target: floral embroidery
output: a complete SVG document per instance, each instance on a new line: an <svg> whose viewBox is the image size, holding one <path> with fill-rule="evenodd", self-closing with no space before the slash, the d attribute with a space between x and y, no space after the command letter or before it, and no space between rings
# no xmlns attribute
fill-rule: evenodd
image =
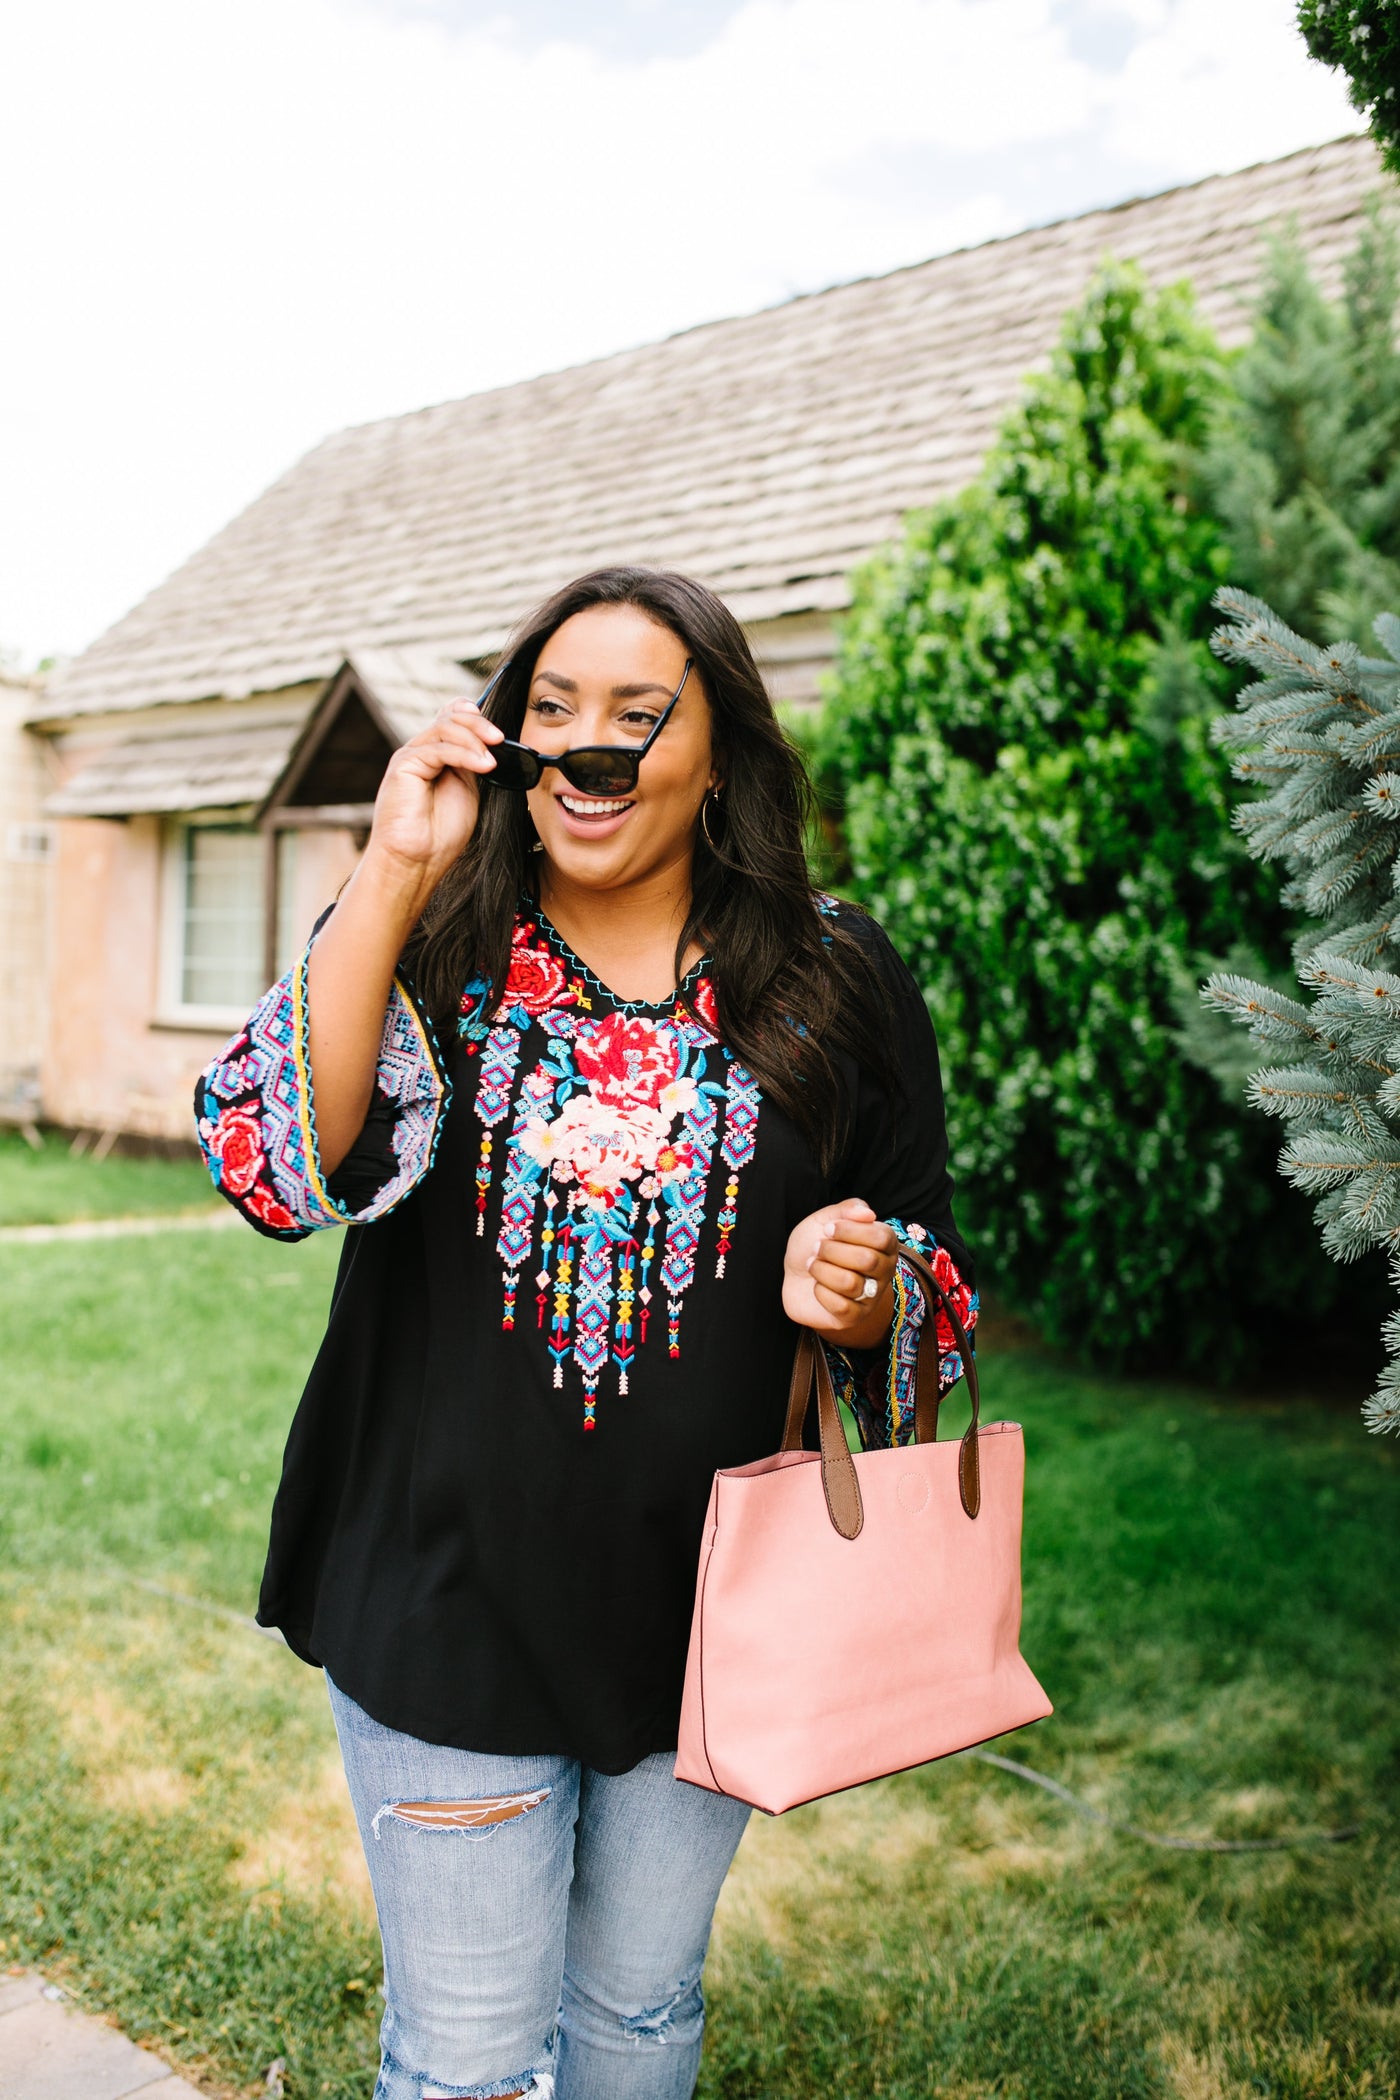
<svg viewBox="0 0 1400 2100"><path fill-rule="evenodd" d="M515 1328L522 1274L532 1261L537 1329L547 1333L557 1387L571 1358L583 1379L585 1429L595 1427L599 1379L611 1359L624 1394L637 1347L645 1345L657 1295L665 1297L668 1354L679 1357L681 1304L694 1275L708 1184L723 1110L721 1154L727 1170L717 1264L720 1276L735 1229L740 1170L752 1158L760 1097L757 1085L717 1042L714 989L701 978L669 1014L625 1004L597 1013L588 975L550 945L545 926L524 913L516 925L509 974L496 1012L487 1020L488 985L474 979L463 994L460 1026L466 1050L482 1059L475 1111L482 1130L477 1177L478 1233L483 1233L495 1158L495 1133L515 1100L503 1174L497 1252L502 1264L502 1325ZM515 1087L523 1037L535 1017L547 1030L545 1054Z"/></svg>
<svg viewBox="0 0 1400 2100"><path fill-rule="evenodd" d="M475 1109L483 1128L475 1180L478 1236L484 1236L487 1203L493 1172L494 1132L508 1111L523 1037L531 1019L557 1006L590 1007L585 986L567 972L561 958L539 937L536 921L520 915L513 930L511 957L502 996L491 1021L484 1014L490 993L489 981L479 977L470 981L461 997L459 1028L468 1055L480 1052L482 1060Z"/></svg>
<svg viewBox="0 0 1400 2100"><path fill-rule="evenodd" d="M713 987L708 978L701 978L690 995L690 1005L697 1018L718 1040L720 1028L717 1002Z"/></svg>
<svg viewBox="0 0 1400 2100"><path fill-rule="evenodd" d="M578 1038L576 1060L598 1101L621 1107L659 1107L663 1092L677 1078L680 1052L673 1036L655 1024L615 1012Z"/></svg>
<svg viewBox="0 0 1400 2100"><path fill-rule="evenodd" d="M375 1101L391 1110L393 1166L368 1206L353 1214L330 1194L320 1162L307 1049L306 987L308 948L297 965L265 993L245 1026L225 1047L196 1083L196 1129L215 1185L257 1229L277 1237L303 1238L310 1230L385 1216L416 1187L431 1167L450 1094L431 1028L404 984L395 979L386 1010L375 1084Z"/></svg>
<svg viewBox="0 0 1400 2100"><path fill-rule="evenodd" d="M219 1185L222 1191L233 1196L245 1196L251 1190L264 1164L259 1118L251 1109L228 1107L223 1110L204 1136L206 1154L220 1165Z"/></svg>
<svg viewBox="0 0 1400 2100"><path fill-rule="evenodd" d="M507 1009L518 1006L530 1015L539 1014L570 996L563 963L546 948L525 946L523 938L525 929L518 924L513 937L512 953L502 1003Z"/></svg>
<svg viewBox="0 0 1400 2100"><path fill-rule="evenodd" d="M245 1209L265 1225L276 1231L299 1231L298 1221L287 1207L280 1202L265 1184L257 1184L247 1192Z"/></svg>

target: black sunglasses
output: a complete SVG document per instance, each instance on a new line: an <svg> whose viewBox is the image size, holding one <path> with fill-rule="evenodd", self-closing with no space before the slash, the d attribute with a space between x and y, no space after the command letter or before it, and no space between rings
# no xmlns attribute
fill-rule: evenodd
<svg viewBox="0 0 1400 2100"><path fill-rule="evenodd" d="M557 766L566 781L583 793L608 799L632 793L637 787L641 760L656 740L679 701L693 664L687 657L679 686L641 744L632 747L604 745L578 747L554 756L507 738L491 748L496 768L481 777L487 785L524 793L537 786L546 767ZM509 664L500 666L479 698L478 707L482 709Z"/></svg>

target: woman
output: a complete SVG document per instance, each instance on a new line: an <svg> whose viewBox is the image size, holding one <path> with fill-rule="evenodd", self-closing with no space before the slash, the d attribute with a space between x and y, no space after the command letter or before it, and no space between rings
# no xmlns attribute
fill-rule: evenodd
<svg viewBox="0 0 1400 2100"><path fill-rule="evenodd" d="M972 1324L971 1270L953 1225L936 1046L919 991L871 920L812 892L803 851L808 792L738 625L712 593L677 575L622 568L581 578L521 630L485 704L455 702L389 761L364 857L297 969L270 993L200 1083L199 1129L216 1181L258 1229L281 1239L353 1222L322 1347L290 1433L258 1616L326 1676L385 1943L380 2100L556 2091L557 2100L682 2100L694 2089L704 2020L700 1978L714 1905L749 1809L672 1776L700 1532L712 1474L777 1448L798 1321L824 1336L868 1442L907 1437L922 1299L899 1265L901 1237L931 1253ZM945 1382L961 1372L949 1334L939 1336Z"/></svg>

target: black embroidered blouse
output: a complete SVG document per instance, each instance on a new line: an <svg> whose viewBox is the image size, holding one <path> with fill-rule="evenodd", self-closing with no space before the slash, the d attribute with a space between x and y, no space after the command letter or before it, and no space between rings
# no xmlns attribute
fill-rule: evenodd
<svg viewBox="0 0 1400 2100"><path fill-rule="evenodd" d="M334 1176L320 1167L306 1044L306 957L274 988L199 1081L199 1134L217 1186L261 1232L292 1242L321 1226L348 1225L328 1326L289 1434L258 1614L383 1723L427 1740L501 1754L560 1753L613 1773L675 1743L702 1522L713 1472L766 1455L779 1443L795 1334L780 1305L784 1250L793 1224L828 1201L859 1195L935 1260L971 1328L977 1312L969 1260L955 1230L936 1042L920 992L881 931L862 912L832 905L866 943L893 996L902 1104L850 1065L853 1111L845 1159L824 1178L806 1141L723 1045L703 962L662 1005L619 1001L590 973L535 907L521 906L506 991L491 1013L481 980L465 987L456 1039L440 1046L406 982L396 980L385 1019L375 1098L359 1140ZM838 1369L867 1444L905 1440L912 1432L913 1362L924 1301L901 1267L890 1348ZM944 1383L962 1370L947 1331L939 1335Z"/></svg>

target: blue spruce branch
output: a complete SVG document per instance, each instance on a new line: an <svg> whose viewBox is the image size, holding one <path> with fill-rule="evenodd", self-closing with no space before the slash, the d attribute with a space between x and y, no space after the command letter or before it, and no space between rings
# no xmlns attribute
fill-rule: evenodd
<svg viewBox="0 0 1400 2100"><path fill-rule="evenodd" d="M1256 674L1212 734L1232 756L1232 772L1251 791L1232 819L1252 858L1280 863L1287 877L1282 897L1310 918L1295 945L1295 965L1306 1004L1242 976L1217 972L1200 991L1204 1004L1248 1029L1265 1054L1287 1043L1308 1062L1261 1064L1247 1082L1246 1099L1287 1126L1279 1169L1291 1183L1316 1197L1315 1214L1327 1252L1345 1262L1380 1247L1389 1254L1392 1281L1400 1288L1400 904L1400 636L1400 615L1382 614L1373 628L1385 656L1371 659L1350 641L1319 648L1292 631L1267 605L1243 592L1224 589L1214 601L1226 620L1211 641L1217 655ZM1389 1360L1362 1414L1372 1430L1400 1430L1400 1318L1397 1311L1382 1330Z"/></svg>

